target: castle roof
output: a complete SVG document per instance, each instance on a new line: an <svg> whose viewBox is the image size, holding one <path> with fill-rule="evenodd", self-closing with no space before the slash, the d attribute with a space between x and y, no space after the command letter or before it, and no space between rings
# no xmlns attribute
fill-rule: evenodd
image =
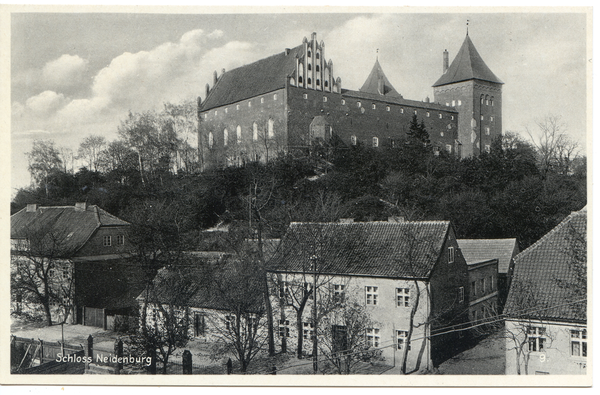
<svg viewBox="0 0 600 395"><path fill-rule="evenodd" d="M458 239L457 241L468 265L474 264L491 259L498 259L498 273L508 274L511 259L518 251L518 246L515 238L509 238L507 239Z"/></svg>
<svg viewBox="0 0 600 395"><path fill-rule="evenodd" d="M383 71L382 67L377 59L368 77L363 85L359 91L369 93L387 96L402 97L395 89L390 82Z"/></svg>
<svg viewBox="0 0 600 395"><path fill-rule="evenodd" d="M407 106L426 109L457 113L456 109L452 107L448 107L438 103L405 99L401 96L397 96L381 95L377 93L373 93L353 90L342 89L341 94L346 97L351 97L357 99L379 101L392 104Z"/></svg>
<svg viewBox="0 0 600 395"><path fill-rule="evenodd" d="M450 226L449 221L423 221L394 223L384 222L328 223L291 223L269 265L269 271L299 273L312 271L312 263L316 258L320 273L327 274L425 279L429 277L439 257Z"/></svg>
<svg viewBox="0 0 600 395"><path fill-rule="evenodd" d="M504 311L508 316L555 320L571 322L586 322L586 300L587 296L586 287L587 281L586 264L587 211L585 207L581 210L572 213L553 229L536 242L515 257L515 265L513 277Z"/></svg>
<svg viewBox="0 0 600 395"><path fill-rule="evenodd" d="M217 81L202 104L201 111L205 111L210 109L233 103L280 89L285 87L287 77L295 71L296 65L296 57L300 57L304 54L303 45L300 45L294 48L271 56L226 72Z"/></svg>
<svg viewBox="0 0 600 395"><path fill-rule="evenodd" d="M447 70L437 81L433 86L434 87L445 85L458 82L476 79L500 84L504 84L489 68L480 56L471 40L467 34L463 43L458 53Z"/></svg>

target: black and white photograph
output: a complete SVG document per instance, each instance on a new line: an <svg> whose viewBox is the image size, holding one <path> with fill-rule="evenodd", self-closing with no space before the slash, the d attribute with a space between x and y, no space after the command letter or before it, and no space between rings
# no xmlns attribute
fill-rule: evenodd
<svg viewBox="0 0 600 395"><path fill-rule="evenodd" d="M5 245L2 284L2 383L152 384L193 385L248 383L290 385L440 385L451 376L469 376L457 385L591 385L591 304L587 266L588 157L592 119L592 8L464 8L220 7L16 7L2 7L5 117L5 196Z"/></svg>

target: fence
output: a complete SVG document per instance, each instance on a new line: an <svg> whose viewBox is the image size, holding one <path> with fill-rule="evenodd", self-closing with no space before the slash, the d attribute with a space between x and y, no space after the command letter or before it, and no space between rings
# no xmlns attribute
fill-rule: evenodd
<svg viewBox="0 0 600 395"><path fill-rule="evenodd" d="M11 373L24 374L83 374L84 369L84 365L81 361L85 353L83 345L74 345L58 342L49 342L38 339L39 340L11 336ZM58 362L59 357L68 357L64 362Z"/></svg>

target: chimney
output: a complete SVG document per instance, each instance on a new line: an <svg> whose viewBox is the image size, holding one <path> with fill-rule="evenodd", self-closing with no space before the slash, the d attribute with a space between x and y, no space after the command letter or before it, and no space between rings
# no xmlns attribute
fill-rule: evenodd
<svg viewBox="0 0 600 395"><path fill-rule="evenodd" d="M38 205L36 204L27 204L26 211L27 212L36 212L38 207Z"/></svg>
<svg viewBox="0 0 600 395"><path fill-rule="evenodd" d="M339 221L339 223L347 224L350 223L354 223L354 219L352 218L340 218Z"/></svg>
<svg viewBox="0 0 600 395"><path fill-rule="evenodd" d="M430 98L427 96L425 99L426 104L427 103L430 103Z"/></svg>
<svg viewBox="0 0 600 395"><path fill-rule="evenodd" d="M443 53L443 73L447 73L446 72L449 66L449 58L448 51L445 49Z"/></svg>
<svg viewBox="0 0 600 395"><path fill-rule="evenodd" d="M216 85L218 79L217 76L217 71L215 70L213 74L213 86Z"/></svg>
<svg viewBox="0 0 600 395"><path fill-rule="evenodd" d="M225 68L222 68L222 72L221 76L223 76L225 74L226 70Z"/></svg>
<svg viewBox="0 0 600 395"><path fill-rule="evenodd" d="M207 83L205 87L205 91L206 95L205 96L205 100L208 96L210 91L210 87L208 83Z"/></svg>
<svg viewBox="0 0 600 395"><path fill-rule="evenodd" d="M75 205L75 209L78 211L85 211L87 208L87 202L76 202Z"/></svg>
<svg viewBox="0 0 600 395"><path fill-rule="evenodd" d="M287 57L290 53L290 48L285 48L285 54Z"/></svg>
<svg viewBox="0 0 600 395"><path fill-rule="evenodd" d="M197 99L197 104L198 108L200 108L202 103L202 100L200 96L198 96Z"/></svg>
<svg viewBox="0 0 600 395"><path fill-rule="evenodd" d="M391 223L401 223L405 222L405 220L403 216L392 216L388 217L388 222Z"/></svg>

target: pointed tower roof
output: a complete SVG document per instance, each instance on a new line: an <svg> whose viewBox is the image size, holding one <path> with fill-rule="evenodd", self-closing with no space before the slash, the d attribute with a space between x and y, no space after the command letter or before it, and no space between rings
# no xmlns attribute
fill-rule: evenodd
<svg viewBox="0 0 600 395"><path fill-rule="evenodd" d="M434 87L473 79L477 79L502 84L504 83L489 69L477 51L474 45L467 34L465 39L458 53L447 70L437 81L433 86Z"/></svg>
<svg viewBox="0 0 600 395"><path fill-rule="evenodd" d="M383 71L377 58L376 61L371 72L363 85L359 91L373 94L377 94L387 96L399 97L402 98L402 95L395 90L388 79Z"/></svg>

